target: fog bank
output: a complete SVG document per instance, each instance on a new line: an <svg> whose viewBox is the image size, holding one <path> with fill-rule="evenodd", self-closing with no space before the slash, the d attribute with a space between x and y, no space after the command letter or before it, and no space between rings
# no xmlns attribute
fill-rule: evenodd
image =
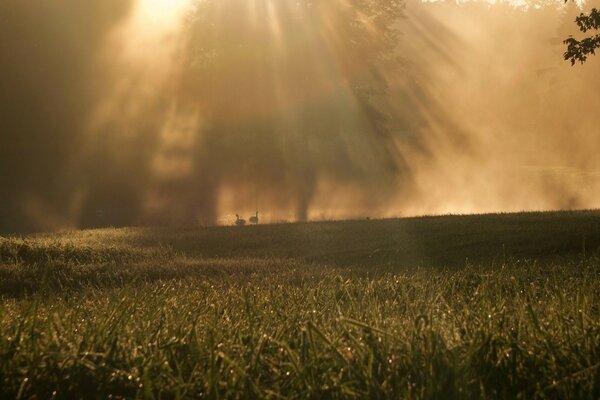
<svg viewBox="0 0 600 400"><path fill-rule="evenodd" d="M577 33L573 20L580 11L574 3L547 3L518 7L503 3L393 3L383 10L352 1L301 2L220 0L166 2L162 0L32 1L5 0L0 7L0 163L0 232L11 232L141 224L197 225L233 223L236 213L248 217L258 210L263 222L534 210L593 208L600 206L600 134L597 111L600 107L598 58L573 67L562 59L564 37Z"/></svg>

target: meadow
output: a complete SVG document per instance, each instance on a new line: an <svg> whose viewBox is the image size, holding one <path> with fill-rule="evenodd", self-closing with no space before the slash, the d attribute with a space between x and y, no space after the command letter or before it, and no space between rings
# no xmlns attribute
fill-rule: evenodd
<svg viewBox="0 0 600 400"><path fill-rule="evenodd" d="M232 227L102 229L51 234L0 237L0 398L33 399L60 398L143 398L148 399L223 398L320 398L493 399L600 398L600 211L582 211L320 222Z"/></svg>

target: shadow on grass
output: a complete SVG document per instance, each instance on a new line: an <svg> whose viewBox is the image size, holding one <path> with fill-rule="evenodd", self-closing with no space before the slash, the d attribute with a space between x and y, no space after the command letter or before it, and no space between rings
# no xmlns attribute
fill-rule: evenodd
<svg viewBox="0 0 600 400"><path fill-rule="evenodd" d="M122 239L132 246L138 248L152 248L159 243L190 257L217 257L292 258L325 264L370 266L391 263L399 266L416 265L448 266L461 267L468 261L475 263L501 262L510 259L535 259L539 260L595 254L600 251L600 211L595 211L549 212L460 216L445 216L376 220L337 221L236 227L218 227L194 229L174 229L148 228L131 230Z"/></svg>
<svg viewBox="0 0 600 400"><path fill-rule="evenodd" d="M507 265L526 266L536 262L577 266L583 259L598 258L600 245L600 213L596 211L580 212L538 213L495 215L430 217L365 221L328 222L237 227L220 227L189 229L134 228L79 231L66 234L0 238L0 296L16 298L40 293L49 294L83 290L87 288L108 288L164 280L208 280L229 279L239 281L274 274L295 279L331 271L345 275L403 273L419 267L456 269L471 265L481 265L492 268Z"/></svg>

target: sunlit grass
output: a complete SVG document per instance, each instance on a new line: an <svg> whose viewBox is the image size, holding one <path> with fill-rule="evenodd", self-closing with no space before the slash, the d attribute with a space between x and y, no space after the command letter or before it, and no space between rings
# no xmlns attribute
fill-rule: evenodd
<svg viewBox="0 0 600 400"><path fill-rule="evenodd" d="M202 398L597 398L600 393L600 263L597 239L593 235L599 217L594 213L420 219L397 221L366 221L253 227L174 230L143 229L105 230L23 238L4 238L0 244L0 398ZM412 231L413 241L423 243L433 253L463 249L453 260L463 259L460 265L432 257L427 265L393 253L407 233L399 230ZM568 246L541 247L527 257L516 257L509 227L516 223L521 233L512 239L529 245L553 228ZM315 247L312 253L294 245L299 238ZM496 240L507 244L496 253L488 243ZM578 238L583 232L587 236L584 255ZM578 227L560 231L573 219ZM481 262L464 261L467 256Z"/></svg>

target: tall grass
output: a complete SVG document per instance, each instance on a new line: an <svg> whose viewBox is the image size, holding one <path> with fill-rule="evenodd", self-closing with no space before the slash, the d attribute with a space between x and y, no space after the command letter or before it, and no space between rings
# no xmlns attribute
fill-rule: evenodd
<svg viewBox="0 0 600 400"><path fill-rule="evenodd" d="M0 398L407 398L411 399L486 398L559 398L598 399L600 395L600 260L594 250L548 259L491 256L488 262L450 266L394 263L385 259L363 266L358 263L330 263L332 254L318 258L274 255L260 257L252 254L207 256L195 252L176 235L192 236L192 232L153 232L161 238L153 243L145 236L143 246L133 230L97 232L84 241L78 233L57 237L7 238L0 245L1 268L0 303ZM239 236L244 231L260 236L260 230L243 229L231 232ZM381 242L382 253L390 250Z"/></svg>

